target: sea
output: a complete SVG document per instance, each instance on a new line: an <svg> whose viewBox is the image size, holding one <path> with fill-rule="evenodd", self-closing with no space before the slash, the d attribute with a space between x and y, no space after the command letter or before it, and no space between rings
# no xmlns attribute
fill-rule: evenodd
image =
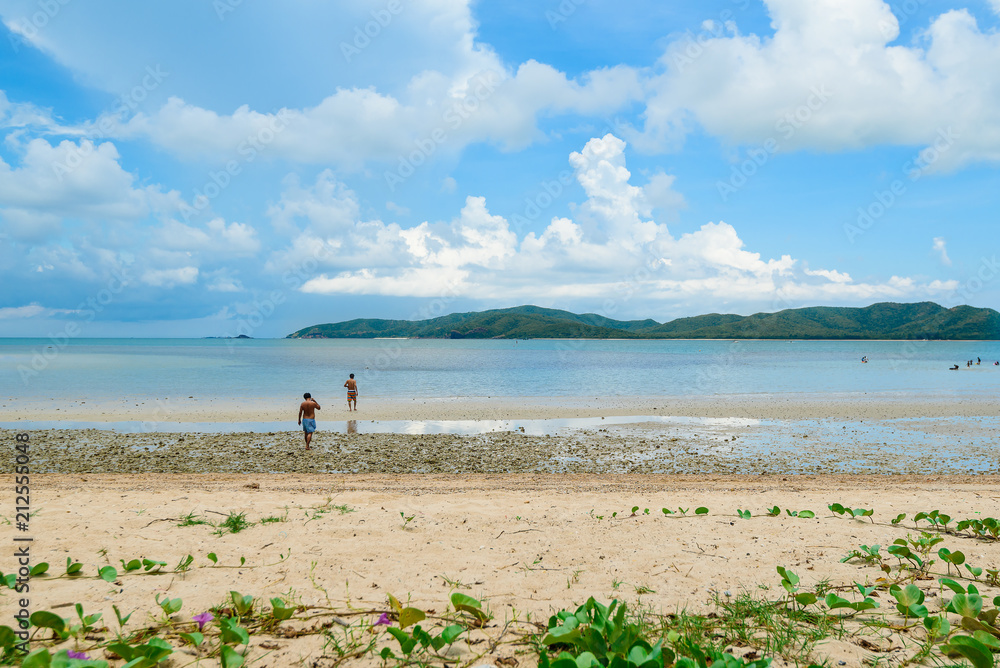
<svg viewBox="0 0 1000 668"><path fill-rule="evenodd" d="M846 395L876 393L927 398L996 397L1000 386L1000 341L633 340L223 339L52 339L0 338L0 398L8 400L154 398L210 395L225 399L265 399L300 396L305 390L322 397L340 393L347 375L354 372L365 397L414 398L700 396L771 394ZM968 359L982 362L967 369Z"/></svg>

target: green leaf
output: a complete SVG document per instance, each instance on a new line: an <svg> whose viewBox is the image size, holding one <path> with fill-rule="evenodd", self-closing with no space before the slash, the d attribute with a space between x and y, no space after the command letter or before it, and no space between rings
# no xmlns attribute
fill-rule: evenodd
<svg viewBox="0 0 1000 668"><path fill-rule="evenodd" d="M695 515L706 515L710 512L708 508L703 506L704 507L698 507L695 511Z"/></svg>
<svg viewBox="0 0 1000 668"><path fill-rule="evenodd" d="M220 629L220 636L223 642L227 644L239 645L241 644L245 645L249 643L249 633L233 619L224 617L219 619Z"/></svg>
<svg viewBox="0 0 1000 668"><path fill-rule="evenodd" d="M83 566L81 562L73 562L71 558L67 557L66 575L71 576L79 574Z"/></svg>
<svg viewBox="0 0 1000 668"><path fill-rule="evenodd" d="M979 630L975 630L973 636L974 638L989 648L992 652L1000 652L1000 640L999 640L987 631Z"/></svg>
<svg viewBox="0 0 1000 668"><path fill-rule="evenodd" d="M794 596L796 602L803 606L812 605L818 600L816 594L811 592L803 592Z"/></svg>
<svg viewBox="0 0 1000 668"><path fill-rule="evenodd" d="M456 611L461 611L470 614L480 622L484 622L490 618L481 608L481 603L476 599L459 592L454 592L451 596L451 602Z"/></svg>
<svg viewBox="0 0 1000 668"><path fill-rule="evenodd" d="M145 656L138 656L122 666L122 668L155 668L156 662Z"/></svg>
<svg viewBox="0 0 1000 668"><path fill-rule="evenodd" d="M223 645L220 652L220 661L222 668L240 668L245 661L245 658L228 645Z"/></svg>
<svg viewBox="0 0 1000 668"><path fill-rule="evenodd" d="M815 517L815 512L810 510L802 510L798 512L798 517L808 519Z"/></svg>
<svg viewBox="0 0 1000 668"><path fill-rule="evenodd" d="M943 578L939 578L939 582L944 586L950 589L957 594L965 594L966 590L958 583L950 578Z"/></svg>
<svg viewBox="0 0 1000 668"><path fill-rule="evenodd" d="M198 646L202 643L204 639L204 635L200 632L196 632L186 633L183 632L178 634L180 638L181 638L190 644L194 646Z"/></svg>
<svg viewBox="0 0 1000 668"><path fill-rule="evenodd" d="M48 650L44 648L38 648L26 656L21 663L21 668L49 668L51 661L51 656Z"/></svg>
<svg viewBox="0 0 1000 668"><path fill-rule="evenodd" d="M459 625L451 625L442 630L441 637L444 639L445 643L449 645L453 644L465 629Z"/></svg>
<svg viewBox="0 0 1000 668"><path fill-rule="evenodd" d="M140 569L143 563L138 559L133 559L128 562L121 558L120 562L122 563L123 569L125 572L129 572Z"/></svg>
<svg viewBox="0 0 1000 668"><path fill-rule="evenodd" d="M146 644L136 648L147 658L156 663L161 661L173 652L173 647L166 641L157 637L153 637Z"/></svg>
<svg viewBox="0 0 1000 668"><path fill-rule="evenodd" d="M954 636L948 644L948 648L960 654L971 662L975 668L994 668L994 663L992 655L988 647L979 641L969 636Z"/></svg>
<svg viewBox="0 0 1000 668"><path fill-rule="evenodd" d="M211 552L206 555L207 557L213 564L217 564L218 560L218 559L217 555L213 552Z"/></svg>
<svg viewBox="0 0 1000 668"><path fill-rule="evenodd" d="M36 611L29 616L30 623L34 626L41 628L47 628L51 629L57 633L62 633L65 629L65 620L59 616L49 611Z"/></svg>
<svg viewBox="0 0 1000 668"><path fill-rule="evenodd" d="M825 598L825 602L829 609L832 610L840 608L845 608L854 609L851 601L829 592Z"/></svg>
<svg viewBox="0 0 1000 668"><path fill-rule="evenodd" d="M405 607L398 614L398 619L401 630L416 623L422 621L426 618L426 614L422 610L412 607Z"/></svg>
<svg viewBox="0 0 1000 668"><path fill-rule="evenodd" d="M897 525L898 524L906 518L906 513L900 513L895 519L891 520L891 524L893 525Z"/></svg>
<svg viewBox="0 0 1000 668"><path fill-rule="evenodd" d="M155 569L154 573L155 572L166 566L166 562L147 559L147 558L142 559L142 564L146 572L150 571Z"/></svg>
<svg viewBox="0 0 1000 668"><path fill-rule="evenodd" d="M129 614L124 617L122 617L117 605L113 605L112 607L118 621L120 627L123 627L128 621L131 616L135 611Z"/></svg>
<svg viewBox="0 0 1000 668"><path fill-rule="evenodd" d="M983 604L983 600L981 596L969 594L957 594L951 601L948 607L956 613L964 617L976 618L982 609Z"/></svg>
<svg viewBox="0 0 1000 668"><path fill-rule="evenodd" d="M108 565L103 567L99 569L99 577L109 583L113 582L117 579L118 575L117 570L112 566Z"/></svg>
<svg viewBox="0 0 1000 668"><path fill-rule="evenodd" d="M5 650L13 648L16 643L17 638L16 637L13 630L9 627L4 625L0 625L0 648Z"/></svg>
<svg viewBox="0 0 1000 668"><path fill-rule="evenodd" d="M141 655L138 649L131 646L125 643L120 642L118 643L112 643L108 645L107 649L121 657L128 662Z"/></svg>
<svg viewBox="0 0 1000 668"><path fill-rule="evenodd" d="M46 562L40 562L30 569L30 576L33 577L42 575L46 573L50 565Z"/></svg>
<svg viewBox="0 0 1000 668"><path fill-rule="evenodd" d="M289 619L295 613L295 607L286 607L285 602L280 598L275 597L270 599L273 608L272 615L276 620L281 621Z"/></svg>

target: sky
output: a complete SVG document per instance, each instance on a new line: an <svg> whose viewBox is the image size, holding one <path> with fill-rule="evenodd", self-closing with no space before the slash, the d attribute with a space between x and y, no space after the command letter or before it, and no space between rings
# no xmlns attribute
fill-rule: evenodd
<svg viewBox="0 0 1000 668"><path fill-rule="evenodd" d="M882 300L1000 308L996 220L1000 199L1000 0L700 0L634 0L626 4L594 0L368 0L253 3L236 0L153 0L139 4L92 0L0 0L0 337L281 337L309 325L361 318L421 319L450 313L530 304L621 319L670 319L707 313L752 313L810 306L865 306Z"/></svg>

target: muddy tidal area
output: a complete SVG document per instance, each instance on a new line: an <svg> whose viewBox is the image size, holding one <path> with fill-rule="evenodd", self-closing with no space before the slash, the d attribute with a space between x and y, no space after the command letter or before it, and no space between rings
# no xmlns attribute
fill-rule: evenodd
<svg viewBox="0 0 1000 668"><path fill-rule="evenodd" d="M210 473L229 474L294 473L393 474L427 473L486 474L539 473L602 474L615 473L662 474L811 474L834 473L928 474L995 473L1000 471L1000 458L995 449L976 442L944 452L924 442L910 450L856 435L854 439L828 436L834 429L804 434L729 429L696 433L637 428L585 430L569 434L541 436L509 432L493 432L476 435L316 432L311 450L305 450L301 432L241 433L125 433L93 429L58 429L30 431L31 473ZM0 430L5 442L14 442L15 431Z"/></svg>

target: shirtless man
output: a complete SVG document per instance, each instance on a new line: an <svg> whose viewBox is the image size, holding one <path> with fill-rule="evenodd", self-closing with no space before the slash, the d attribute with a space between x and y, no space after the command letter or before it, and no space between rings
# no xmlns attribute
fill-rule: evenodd
<svg viewBox="0 0 1000 668"><path fill-rule="evenodd" d="M312 436L316 429L315 411L321 408L317 401L312 398L310 393L303 394L304 401L301 403L298 416L298 424L303 427L305 442L305 449L309 451Z"/></svg>
<svg viewBox="0 0 1000 668"><path fill-rule="evenodd" d="M357 410L357 397L358 393L356 381L354 379L354 374L351 372L349 379L345 382L344 387L348 388L347 395L349 410L352 410L351 408L352 400L354 406L353 410Z"/></svg>

